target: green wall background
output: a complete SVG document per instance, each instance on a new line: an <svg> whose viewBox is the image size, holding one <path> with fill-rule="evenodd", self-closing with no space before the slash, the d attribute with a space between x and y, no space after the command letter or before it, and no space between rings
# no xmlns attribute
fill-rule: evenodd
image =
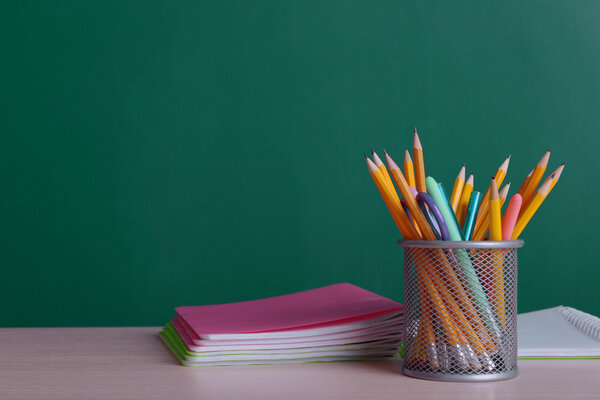
<svg viewBox="0 0 600 400"><path fill-rule="evenodd" d="M600 315L598 253L593 249L600 222L597 149L600 144L600 3L596 1L423 2L419 1L178 1L16 2L0 6L1 79L0 112L0 263L1 267L0 326L160 325L173 315L174 306L227 302L270 296L346 281L402 301L402 252L395 244L398 233L367 172L362 153L385 148L400 161L405 147L412 145L411 128L417 124L425 150L427 172L450 186L464 161L481 191L504 157L513 153L507 181L513 182L512 194L549 145L554 145L549 169L568 162L561 180L525 233L526 246L519 253L519 308L521 312L562 304Z"/></svg>

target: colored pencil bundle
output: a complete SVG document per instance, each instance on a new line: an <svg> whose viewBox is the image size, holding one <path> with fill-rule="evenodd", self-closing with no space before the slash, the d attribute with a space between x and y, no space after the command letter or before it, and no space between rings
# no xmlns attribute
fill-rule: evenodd
<svg viewBox="0 0 600 400"><path fill-rule="evenodd" d="M418 346L410 350L433 371L467 370L472 371L499 372L498 365L508 366L508 362L499 358L508 337L508 312L517 309L510 292L516 287L510 275L504 276L511 261L506 249L500 248L475 251L459 247L444 250L444 246L410 250L407 263L414 269L418 304L414 305L417 317L412 344ZM466 165L461 167L449 197L441 183L425 173L423 148L415 128L413 143L413 161L406 149L402 170L384 150L387 167L373 150L371 158L365 156L369 172L404 240L413 241L516 241L559 179L564 167L564 162L540 184L549 160L550 150L546 152L510 200L503 214L502 209L510 191L510 183L502 184L507 175L510 155L492 176L485 195L475 189L473 173L466 179Z"/></svg>
<svg viewBox="0 0 600 400"><path fill-rule="evenodd" d="M442 198L436 206L455 222L460 232L460 240L485 240L489 236L489 240L517 240L559 179L566 164L562 164L539 185L548 164L551 148L543 156L512 197L503 215L498 215L508 195L510 183L500 188L507 174L510 156L502 163L494 175L484 196L474 189L474 175L470 174L465 181L466 165L462 166L456 179L449 199L439 183ZM372 151L372 160L366 156L368 170L404 239L409 240L444 240L440 235L439 228L428 215L428 207L423 208L417 204L418 193L428 193L422 146L416 128L414 132L413 151L414 164L407 149L402 170L394 161L388 153L384 151L387 168L376 152Z"/></svg>

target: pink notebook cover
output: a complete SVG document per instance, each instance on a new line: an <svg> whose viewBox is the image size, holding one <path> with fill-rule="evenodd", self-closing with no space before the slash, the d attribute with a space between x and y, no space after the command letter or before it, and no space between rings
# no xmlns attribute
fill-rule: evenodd
<svg viewBox="0 0 600 400"><path fill-rule="evenodd" d="M184 306L176 308L178 318L187 324L200 339L202 335L219 334L272 332L272 331L324 326L361 321L391 312L402 310L403 306L394 301L348 283L341 283L310 290L268 298L235 303L200 306Z"/></svg>

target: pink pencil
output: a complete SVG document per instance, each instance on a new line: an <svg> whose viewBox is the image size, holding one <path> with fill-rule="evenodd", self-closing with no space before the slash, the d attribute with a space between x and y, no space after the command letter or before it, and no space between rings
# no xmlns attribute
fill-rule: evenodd
<svg viewBox="0 0 600 400"><path fill-rule="evenodd" d="M510 240L517 220L522 203L522 196L517 193L511 199L502 219L502 240Z"/></svg>

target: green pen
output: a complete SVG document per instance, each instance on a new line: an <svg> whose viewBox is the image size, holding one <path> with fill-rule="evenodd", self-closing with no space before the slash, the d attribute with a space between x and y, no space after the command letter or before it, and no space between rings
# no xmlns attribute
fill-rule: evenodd
<svg viewBox="0 0 600 400"><path fill-rule="evenodd" d="M445 207L448 213L458 228L458 234L459 234L461 238L460 240L465 240L467 239L463 239L463 236L460 229L460 226L457 219L455 214L450 204L442 183L438 183L438 187L440 191L441 198L445 205ZM444 215L444 219L446 220L446 215Z"/></svg>
<svg viewBox="0 0 600 400"><path fill-rule="evenodd" d="M456 223L446 202L435 179L431 177L426 177L426 183L427 193L431 196L437 205L442 215L447 226L449 232L450 240L455 241L463 241L462 236L457 224Z"/></svg>

